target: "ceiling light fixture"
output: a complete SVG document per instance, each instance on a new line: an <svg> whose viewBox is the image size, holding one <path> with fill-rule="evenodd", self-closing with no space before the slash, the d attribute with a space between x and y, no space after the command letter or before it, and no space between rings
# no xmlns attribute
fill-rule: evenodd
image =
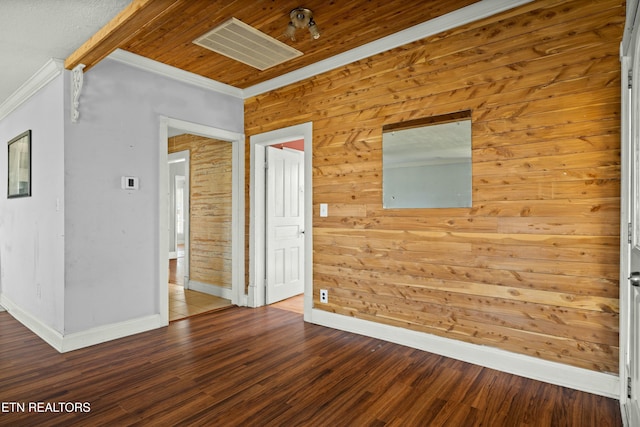
<svg viewBox="0 0 640 427"><path fill-rule="evenodd" d="M321 36L319 30L313 18L313 13L310 9L299 7L290 11L290 21L284 34L293 41L296 41L295 34L296 30L307 27L313 39L317 39Z"/></svg>

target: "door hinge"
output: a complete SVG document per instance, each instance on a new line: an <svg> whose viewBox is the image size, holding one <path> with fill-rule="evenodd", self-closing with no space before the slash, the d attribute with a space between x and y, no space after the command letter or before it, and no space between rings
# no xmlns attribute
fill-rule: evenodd
<svg viewBox="0 0 640 427"><path fill-rule="evenodd" d="M632 89L633 77L633 73L631 68L629 71L628 69L628 89Z"/></svg>
<svg viewBox="0 0 640 427"><path fill-rule="evenodd" d="M631 381L631 377L627 377L627 397L630 398L632 397L632 390Z"/></svg>
<svg viewBox="0 0 640 427"><path fill-rule="evenodd" d="M632 239L633 233L632 223L628 223L628 244L630 244L632 243Z"/></svg>

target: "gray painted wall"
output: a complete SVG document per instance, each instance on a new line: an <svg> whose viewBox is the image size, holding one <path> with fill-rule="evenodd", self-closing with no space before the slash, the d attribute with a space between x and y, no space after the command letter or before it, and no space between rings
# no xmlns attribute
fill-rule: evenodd
<svg viewBox="0 0 640 427"><path fill-rule="evenodd" d="M160 115L243 133L243 100L201 89L110 60L104 60L85 75L84 86L80 100L80 120L73 125L65 115L65 213L66 240L65 255L65 329L69 333L158 313L158 262L159 240L157 234L159 226L158 195L159 153L158 148ZM121 190L120 181L123 175L139 177L139 191Z"/></svg>
<svg viewBox="0 0 640 427"><path fill-rule="evenodd" d="M65 88L63 75L61 74L0 122L0 225L0 293L14 304L40 322L60 333L64 331L64 143L63 92ZM7 200L7 142L28 129L32 129L32 196Z"/></svg>
<svg viewBox="0 0 640 427"><path fill-rule="evenodd" d="M7 141L28 129L33 129L33 197L14 200L6 200L6 179L0 179L0 277L0 293L29 315L64 335L158 313L159 235L158 190L160 117L164 116L241 133L243 129L243 100L202 89L107 59L86 73L80 100L80 117L78 123L70 123L70 72L65 71L16 110L0 122L0 141ZM139 191L121 190L121 176L139 176ZM0 149L0 171L6 175L7 151Z"/></svg>

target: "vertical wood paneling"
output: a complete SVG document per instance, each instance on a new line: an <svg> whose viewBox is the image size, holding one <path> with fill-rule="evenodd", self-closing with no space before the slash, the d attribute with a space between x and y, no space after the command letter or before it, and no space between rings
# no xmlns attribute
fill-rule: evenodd
<svg viewBox="0 0 640 427"><path fill-rule="evenodd" d="M231 229L232 213L231 209L232 195L232 147L230 143L194 135L186 134L169 138L169 153L190 149L190 253L189 278L199 282L231 288Z"/></svg>
<svg viewBox="0 0 640 427"><path fill-rule="evenodd" d="M246 135L250 135L313 120L314 298L316 308L604 372L618 372L618 292L620 169L620 69L618 55L625 13L623 0L580 1L539 0L524 7L395 49L246 101L245 110ZM473 158L473 207L462 209L382 209L381 142L383 125L464 110L472 110ZM329 218L319 218L318 203L329 203ZM329 304L319 304L319 288L329 289Z"/></svg>

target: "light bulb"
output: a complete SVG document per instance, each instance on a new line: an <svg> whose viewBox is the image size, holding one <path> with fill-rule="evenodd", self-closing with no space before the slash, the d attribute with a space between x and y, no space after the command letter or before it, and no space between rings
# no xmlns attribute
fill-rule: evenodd
<svg viewBox="0 0 640 427"><path fill-rule="evenodd" d="M309 31L313 39L317 39L320 37L320 33L318 28L315 22L311 21L309 25Z"/></svg>
<svg viewBox="0 0 640 427"><path fill-rule="evenodd" d="M294 23L290 22L287 27L286 32L285 30L285 35L293 41L297 40L295 38L296 27L292 24Z"/></svg>

